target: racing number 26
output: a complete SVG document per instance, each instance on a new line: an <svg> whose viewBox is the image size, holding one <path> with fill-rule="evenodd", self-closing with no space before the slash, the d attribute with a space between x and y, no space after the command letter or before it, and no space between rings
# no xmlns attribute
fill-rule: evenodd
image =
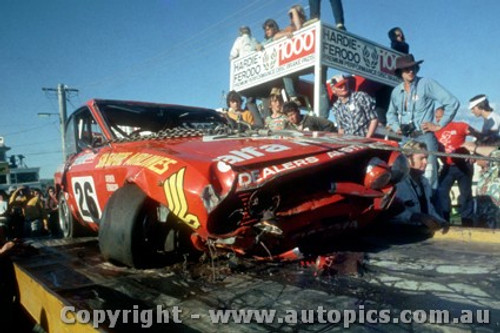
<svg viewBox="0 0 500 333"><path fill-rule="evenodd" d="M75 194L78 207L78 209L84 221L88 222L92 222L97 220L101 217L101 212L97 202L97 196L94 182L92 177L89 176L85 177L76 177L72 178L72 185L74 193Z"/></svg>

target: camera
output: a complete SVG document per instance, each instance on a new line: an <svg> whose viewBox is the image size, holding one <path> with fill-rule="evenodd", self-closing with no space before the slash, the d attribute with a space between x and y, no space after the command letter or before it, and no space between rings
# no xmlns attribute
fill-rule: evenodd
<svg viewBox="0 0 500 333"><path fill-rule="evenodd" d="M408 137L412 135L413 132L415 132L416 128L415 124L412 122L413 123L406 124L402 124L400 125L401 131L403 135Z"/></svg>

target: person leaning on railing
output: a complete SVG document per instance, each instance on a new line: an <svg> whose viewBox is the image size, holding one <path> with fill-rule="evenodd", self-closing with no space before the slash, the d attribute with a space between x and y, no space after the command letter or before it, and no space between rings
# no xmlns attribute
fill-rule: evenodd
<svg viewBox="0 0 500 333"><path fill-rule="evenodd" d="M493 157L497 159L483 164L483 168L480 174L477 185L477 195L476 199L477 207L476 212L477 218L476 225L485 227L496 228L500 226L500 143L493 145L479 145L473 142L467 142L462 145L474 155L479 155Z"/></svg>

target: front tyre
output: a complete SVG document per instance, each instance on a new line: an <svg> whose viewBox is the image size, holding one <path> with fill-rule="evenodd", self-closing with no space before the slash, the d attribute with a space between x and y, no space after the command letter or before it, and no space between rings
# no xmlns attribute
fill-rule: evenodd
<svg viewBox="0 0 500 333"><path fill-rule="evenodd" d="M186 241L189 231L177 223L177 219L169 213L166 222L158 222L158 210L159 204L146 196L144 192L134 184L128 184L116 191L109 200L104 211L99 230L99 246L104 259L137 268L161 266L179 261L189 246Z"/></svg>

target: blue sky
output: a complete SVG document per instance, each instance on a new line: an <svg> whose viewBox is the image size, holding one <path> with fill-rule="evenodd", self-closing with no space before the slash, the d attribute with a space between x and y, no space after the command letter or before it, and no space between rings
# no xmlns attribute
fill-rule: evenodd
<svg viewBox="0 0 500 333"><path fill-rule="evenodd" d="M13 154L24 154L28 166L40 166L42 178L51 178L56 167L62 161L58 117L39 118L37 112L58 112L57 99L54 94L42 92L42 87L55 88L59 82L80 91L71 95L68 107L68 114L91 97L149 101L220 108L222 91L227 91L229 83L229 51L241 25L249 25L258 41L263 38L262 24L266 18L275 18L281 27L287 26L287 8L299 3L308 11L308 1L260 0L144 0L1 0L0 5L0 74L0 135L4 137ZM466 120L480 128L482 121L471 118L466 106L469 98L479 93L486 93L495 107L500 105L500 44L496 35L500 28L500 0L343 0L346 27L349 31L384 45L388 45L387 31L394 26L402 26L415 58L424 60L419 75L434 78L456 96L462 103L457 119ZM329 1L322 1L322 20L334 24Z"/></svg>

